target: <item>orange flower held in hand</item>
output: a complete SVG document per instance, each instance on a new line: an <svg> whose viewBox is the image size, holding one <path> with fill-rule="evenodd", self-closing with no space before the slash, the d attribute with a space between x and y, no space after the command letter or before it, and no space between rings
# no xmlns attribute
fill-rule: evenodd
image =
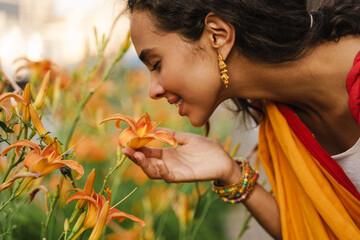
<svg viewBox="0 0 360 240"><path fill-rule="evenodd" d="M104 122L112 120L116 120L116 127L120 129L120 122L122 121L126 122L129 126L128 128L124 129L121 133L119 137L119 143L121 147L125 147L125 146L133 148L138 149L144 146L151 141L155 139L161 141L159 142L167 143L173 146L177 146L177 141L169 135L169 133L163 130L155 130L158 124L150 119L149 115L146 113L136 122L132 117L119 114L115 114L103 120L100 124L104 123Z"/></svg>

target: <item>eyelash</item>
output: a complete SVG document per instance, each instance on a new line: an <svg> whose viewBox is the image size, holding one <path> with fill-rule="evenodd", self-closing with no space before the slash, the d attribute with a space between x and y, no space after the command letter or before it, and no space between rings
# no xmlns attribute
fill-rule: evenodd
<svg viewBox="0 0 360 240"><path fill-rule="evenodd" d="M153 68L149 71L153 71L157 70L157 69L159 65L160 61L158 61L151 67Z"/></svg>

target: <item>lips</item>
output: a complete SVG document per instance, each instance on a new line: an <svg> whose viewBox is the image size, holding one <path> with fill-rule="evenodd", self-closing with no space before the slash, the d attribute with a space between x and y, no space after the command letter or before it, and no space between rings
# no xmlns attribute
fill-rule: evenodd
<svg viewBox="0 0 360 240"><path fill-rule="evenodd" d="M172 97L174 98L169 98L167 99L170 105L171 104L175 104L175 105L179 110L179 115L184 116L183 111L183 104L184 100L178 97Z"/></svg>
<svg viewBox="0 0 360 240"><path fill-rule="evenodd" d="M175 104L176 107L178 107L183 103L183 99L179 99Z"/></svg>

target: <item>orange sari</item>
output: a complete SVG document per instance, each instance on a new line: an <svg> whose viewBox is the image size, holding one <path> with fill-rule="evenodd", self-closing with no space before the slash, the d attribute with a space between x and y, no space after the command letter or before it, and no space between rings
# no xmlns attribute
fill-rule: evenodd
<svg viewBox="0 0 360 240"><path fill-rule="evenodd" d="M333 160L317 142L311 133L292 111L284 105L277 105L268 101L266 105L266 119L260 124L259 143L259 156L262 163L280 209L283 239L295 239L304 240L313 239L317 240L338 239L344 239L349 240L360 239L360 194L337 163Z"/></svg>

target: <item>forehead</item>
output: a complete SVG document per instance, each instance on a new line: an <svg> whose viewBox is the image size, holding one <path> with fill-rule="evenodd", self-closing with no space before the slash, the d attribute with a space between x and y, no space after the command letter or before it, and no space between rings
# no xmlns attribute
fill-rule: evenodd
<svg viewBox="0 0 360 240"><path fill-rule="evenodd" d="M132 14L130 25L130 29L131 37L137 52L142 50L143 49L147 48L151 48L150 44L151 45L159 41L164 34L160 34L160 30L158 30L155 26L154 22L151 17L150 14L143 11L134 11Z"/></svg>

